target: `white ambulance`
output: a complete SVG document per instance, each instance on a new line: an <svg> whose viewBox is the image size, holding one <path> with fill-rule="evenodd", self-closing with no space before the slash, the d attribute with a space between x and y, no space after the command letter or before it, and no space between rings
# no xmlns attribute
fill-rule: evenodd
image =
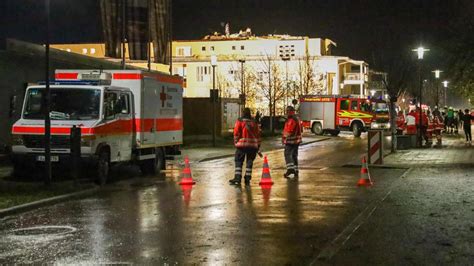
<svg viewBox="0 0 474 266"><path fill-rule="evenodd" d="M111 164L122 162L136 162L144 174L153 174L165 168L165 156L178 154L183 140L183 99L182 77L136 70L56 70L55 81L50 83L51 99L50 111L51 125L51 161L55 164L67 163L70 159L70 130L74 125L81 128L81 161L94 168L98 182L102 184L106 182ZM16 173L28 172L45 160L44 151L44 114L43 109L44 85L35 85L27 87L21 117L12 127L12 157Z"/></svg>

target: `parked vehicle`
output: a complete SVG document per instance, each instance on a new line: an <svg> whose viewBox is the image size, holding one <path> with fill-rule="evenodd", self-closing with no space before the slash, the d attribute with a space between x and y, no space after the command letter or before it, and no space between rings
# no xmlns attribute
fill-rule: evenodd
<svg viewBox="0 0 474 266"><path fill-rule="evenodd" d="M73 126L81 127L81 161L93 167L98 180L102 185L106 182L111 164L126 162L137 163L144 174L152 174L165 168L165 159L167 155L177 154L183 139L182 100L183 91L181 77L138 70L57 70L55 74L56 80L50 84L51 98L51 161L55 164L66 163L70 158L70 131ZM21 118L12 126L12 156L15 173L31 171L32 167L45 161L44 146L44 97L45 85L34 85L27 88Z"/></svg>
<svg viewBox="0 0 474 266"><path fill-rule="evenodd" d="M378 128L384 128L389 125L388 120L386 124L385 119L388 119L388 114L381 112L377 116L373 106L377 107L380 103L372 103L369 99L350 96L320 95L305 95L300 100L300 105L299 114L301 118L303 127L311 130L314 134L319 135L326 133L336 136L342 131L352 131L354 136L359 137L361 133L371 128L371 123L376 122ZM379 120L374 122L374 118Z"/></svg>
<svg viewBox="0 0 474 266"><path fill-rule="evenodd" d="M273 122L273 126L275 130L283 130L284 125L286 120L286 117L282 116L274 116L272 120ZM270 118L269 116L265 116L261 118L261 122L260 122L262 130L270 130Z"/></svg>

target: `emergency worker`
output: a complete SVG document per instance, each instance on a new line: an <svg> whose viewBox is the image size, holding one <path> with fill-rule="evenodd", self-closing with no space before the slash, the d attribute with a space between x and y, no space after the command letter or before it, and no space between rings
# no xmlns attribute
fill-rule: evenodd
<svg viewBox="0 0 474 266"><path fill-rule="evenodd" d="M433 110L433 122L434 130L433 132L436 137L437 141L437 145L439 148L442 144L442 131L444 128L444 120L442 115L437 108L434 112Z"/></svg>
<svg viewBox="0 0 474 266"><path fill-rule="evenodd" d="M406 128L406 124L405 117L403 113L404 112L400 110L398 113L396 120L397 129L397 133L398 135L402 135Z"/></svg>
<svg viewBox="0 0 474 266"><path fill-rule="evenodd" d="M434 125L433 118L430 111L428 109L426 113L427 121L427 129L426 133L427 137L427 144L431 146L433 142L433 137Z"/></svg>
<svg viewBox="0 0 474 266"><path fill-rule="evenodd" d="M407 116L407 135L415 135L417 131L416 126L417 128L416 121L416 115L414 110L412 109Z"/></svg>
<svg viewBox="0 0 474 266"><path fill-rule="evenodd" d="M473 120L474 118L469 112L469 109L465 109L465 112L462 117L463 121L463 127L466 139L466 143L470 145L471 143L472 145L472 139L471 124L471 120Z"/></svg>
<svg viewBox="0 0 474 266"><path fill-rule="evenodd" d="M235 157L235 175L233 179L229 180L229 183L233 185L241 185L242 169L245 158L246 160L246 166L244 179L245 181L245 185L249 185L251 178L254 158L255 159L261 144L261 132L258 123L251 118L251 112L249 108L245 108L243 111L243 116L236 121L234 128L234 144L236 148Z"/></svg>
<svg viewBox="0 0 474 266"><path fill-rule="evenodd" d="M285 146L284 154L287 170L283 177L287 178L297 178L299 174L298 167L298 150L299 146L302 141L302 130L301 126L300 121L296 115L294 107L288 106L286 110L287 114L287 119L285 123L283 131L282 142Z"/></svg>

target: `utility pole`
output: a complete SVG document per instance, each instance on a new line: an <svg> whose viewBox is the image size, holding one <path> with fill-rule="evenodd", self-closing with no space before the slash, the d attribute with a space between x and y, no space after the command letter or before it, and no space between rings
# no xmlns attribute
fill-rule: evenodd
<svg viewBox="0 0 474 266"><path fill-rule="evenodd" d="M128 0L122 0L122 33L121 31L122 47L121 52L122 56L121 67L122 69L126 69L125 55L126 51L126 21L125 23L126 17L126 1Z"/></svg>
<svg viewBox="0 0 474 266"><path fill-rule="evenodd" d="M240 59L239 61L241 64L241 92L243 99L243 105L244 109L246 105L246 100L245 83L245 79L244 74L245 76L244 67L245 59Z"/></svg>
<svg viewBox="0 0 474 266"><path fill-rule="evenodd" d="M270 122L269 127L270 125L270 130L273 134L274 130L273 123L273 99L271 83L271 59L269 56L268 60L269 72L268 71L269 83L269 97L270 101L269 106L270 112L269 119L270 117Z"/></svg>
<svg viewBox="0 0 474 266"><path fill-rule="evenodd" d="M45 113L44 119L45 133L44 137L45 159L45 179L44 181L46 185L50 185L52 179L51 162L51 134L50 103L51 95L50 90L49 67L49 62L50 34L50 0L45 0L46 19L45 54L45 84L44 107Z"/></svg>

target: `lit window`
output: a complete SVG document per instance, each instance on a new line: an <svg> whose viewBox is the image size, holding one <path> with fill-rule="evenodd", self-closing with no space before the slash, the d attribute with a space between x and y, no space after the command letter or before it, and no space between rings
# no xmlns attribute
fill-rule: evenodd
<svg viewBox="0 0 474 266"><path fill-rule="evenodd" d="M96 51L95 48L91 48L90 51L91 54L95 54Z"/></svg>
<svg viewBox="0 0 474 266"><path fill-rule="evenodd" d="M82 51L83 54L87 54L88 50L87 48L83 48Z"/></svg>

